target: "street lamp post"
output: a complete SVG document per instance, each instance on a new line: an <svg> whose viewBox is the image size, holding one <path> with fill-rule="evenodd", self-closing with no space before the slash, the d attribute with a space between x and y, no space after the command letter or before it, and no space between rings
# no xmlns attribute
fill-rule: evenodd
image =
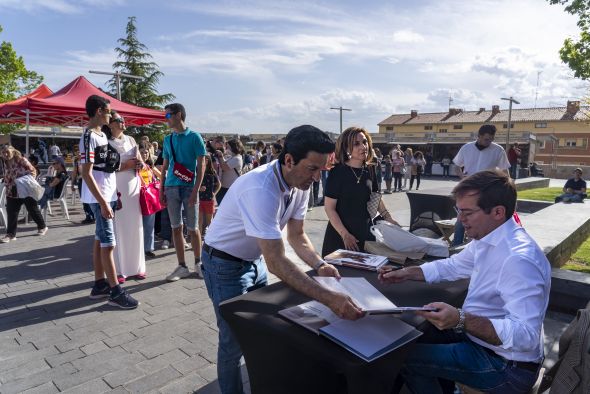
<svg viewBox="0 0 590 394"><path fill-rule="evenodd" d="M340 134L342 134L342 111L351 111L351 109L346 109L341 106L339 107L332 107L329 109L335 110L339 110L340 114Z"/></svg>
<svg viewBox="0 0 590 394"><path fill-rule="evenodd" d="M109 72L97 71L90 70L89 73L107 75L115 76L116 87L117 97L118 100L121 100L121 86L120 88L121 77L129 78L139 80L143 80L144 78L143 77L125 73L122 73L117 71L113 72Z"/></svg>
<svg viewBox="0 0 590 394"><path fill-rule="evenodd" d="M508 117L507 134L506 147L506 151L507 153L510 147L510 139L511 121L512 105L513 103L518 104L520 104L520 102L516 100L511 96L508 98L501 98L501 100L504 100L509 101L509 110Z"/></svg>

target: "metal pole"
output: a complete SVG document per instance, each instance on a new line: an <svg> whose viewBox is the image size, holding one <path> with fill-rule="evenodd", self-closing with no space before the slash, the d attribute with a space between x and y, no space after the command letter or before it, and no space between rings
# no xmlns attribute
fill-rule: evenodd
<svg viewBox="0 0 590 394"><path fill-rule="evenodd" d="M121 95L120 78L120 74L121 73L117 72L115 74L116 83L117 99L120 100L121 100Z"/></svg>
<svg viewBox="0 0 590 394"><path fill-rule="evenodd" d="M339 110L340 114L340 134L342 133L343 125L342 115L342 111L351 111L351 109L344 108L341 106L339 107L332 107L329 109L338 110Z"/></svg>
<svg viewBox="0 0 590 394"><path fill-rule="evenodd" d="M30 114L30 110L28 109L25 110L26 118L26 146L25 150L27 159L30 153L29 150L29 132Z"/></svg>
<svg viewBox="0 0 590 394"><path fill-rule="evenodd" d="M513 103L518 104L520 104L520 102L516 100L511 96L508 98L501 98L501 100L504 100L509 101L509 113L508 117L507 134L506 147L506 151L507 153L510 148L510 140L511 120L512 105Z"/></svg>
<svg viewBox="0 0 590 394"><path fill-rule="evenodd" d="M509 105L508 124L507 131L506 150L507 153L510 148L510 137L511 121L512 103L513 103L512 98L511 96L510 99Z"/></svg>

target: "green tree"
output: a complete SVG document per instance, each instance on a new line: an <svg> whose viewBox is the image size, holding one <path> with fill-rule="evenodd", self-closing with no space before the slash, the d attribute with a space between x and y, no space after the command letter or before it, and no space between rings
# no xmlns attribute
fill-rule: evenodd
<svg viewBox="0 0 590 394"><path fill-rule="evenodd" d="M22 57L17 55L10 42L2 41L0 44L0 103L10 101L30 92L39 85L43 81L43 77L35 72L27 69ZM12 124L0 124L0 134L6 134L23 126ZM0 34L3 30L0 25Z"/></svg>
<svg viewBox="0 0 590 394"><path fill-rule="evenodd" d="M587 0L548 0L551 5L558 4L564 6L565 11L578 17L577 24L580 29L580 34L577 40L570 38L565 39L564 43L559 52L561 60L574 72L575 77L583 79L590 79L590 2Z"/></svg>
<svg viewBox="0 0 590 394"><path fill-rule="evenodd" d="M159 80L164 74L160 72L156 63L151 60L152 56L148 51L147 46L140 42L137 35L136 16L128 17L128 22L126 26L126 36L117 40L120 46L115 49L119 60L113 64L113 69L116 71L142 77L142 80L121 77L121 97L122 101L139 106L154 109L162 109L163 105L174 99L174 94L158 94L157 87ZM130 128L129 133L148 135L151 141L156 140L161 140L162 125L150 125L150 126ZM116 84L114 76L110 82L111 93L116 97Z"/></svg>

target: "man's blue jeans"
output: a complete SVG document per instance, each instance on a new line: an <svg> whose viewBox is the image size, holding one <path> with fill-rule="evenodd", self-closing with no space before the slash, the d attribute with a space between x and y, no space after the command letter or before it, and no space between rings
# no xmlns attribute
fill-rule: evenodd
<svg viewBox="0 0 590 394"><path fill-rule="evenodd" d="M457 382L485 392L502 394L527 393L533 385L536 380L537 373L513 366L511 361L507 361L490 350L474 343L465 334L457 334L450 330L443 330L422 341L429 343L417 343L411 350L404 363L401 373L410 391L416 393L440 394L442 391L438 378Z"/></svg>
<svg viewBox="0 0 590 394"><path fill-rule="evenodd" d="M267 284L267 272L265 263L261 258L251 262L245 262L239 263L234 261L226 260L211 255L203 249L201 258L203 275L209 296L213 304L219 331L219 339L217 365L217 371L220 388L223 394L243 394L243 388L239 365L242 354L239 344L226 321L221 316L219 312L219 304L223 301L240 295Z"/></svg>

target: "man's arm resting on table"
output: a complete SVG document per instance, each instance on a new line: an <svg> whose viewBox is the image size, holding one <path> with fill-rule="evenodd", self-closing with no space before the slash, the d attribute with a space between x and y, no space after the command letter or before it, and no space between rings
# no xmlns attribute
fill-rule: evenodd
<svg viewBox="0 0 590 394"><path fill-rule="evenodd" d="M363 314L361 310L354 304L351 298L344 294L334 292L323 287L309 277L296 266L291 260L286 257L282 239L258 239L258 243L268 267L269 271L277 276L294 289L328 306L335 314L342 318L353 320L360 318Z"/></svg>
<svg viewBox="0 0 590 394"><path fill-rule="evenodd" d="M340 275L336 267L323 261L316 251L304 230L304 220L290 219L287 225L287 240L299 258L302 260L312 268L315 269L320 276L330 276L340 278Z"/></svg>

